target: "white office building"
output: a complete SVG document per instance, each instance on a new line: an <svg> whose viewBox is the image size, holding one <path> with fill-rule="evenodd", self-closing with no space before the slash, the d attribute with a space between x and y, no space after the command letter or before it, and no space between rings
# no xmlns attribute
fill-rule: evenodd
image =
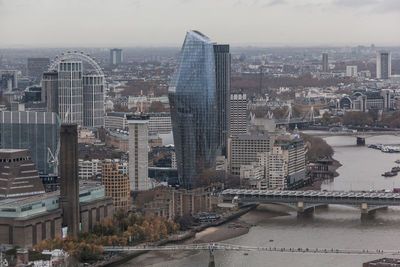
<svg viewBox="0 0 400 267"><path fill-rule="evenodd" d="M127 117L129 132L129 169L130 191L141 191L149 189L148 168L148 129L149 117L142 115L132 115Z"/></svg>

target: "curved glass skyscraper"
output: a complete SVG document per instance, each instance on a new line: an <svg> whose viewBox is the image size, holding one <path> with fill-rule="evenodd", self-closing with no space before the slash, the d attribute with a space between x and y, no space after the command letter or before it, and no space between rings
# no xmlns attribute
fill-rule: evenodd
<svg viewBox="0 0 400 267"><path fill-rule="evenodd" d="M217 119L216 94L215 67L213 45L210 39L198 31L188 31L182 48L178 66L170 84L169 91L169 98L175 148L177 162L178 174L181 185L189 189L193 187L196 176L206 169L215 167L216 153L218 144L216 123Z"/></svg>

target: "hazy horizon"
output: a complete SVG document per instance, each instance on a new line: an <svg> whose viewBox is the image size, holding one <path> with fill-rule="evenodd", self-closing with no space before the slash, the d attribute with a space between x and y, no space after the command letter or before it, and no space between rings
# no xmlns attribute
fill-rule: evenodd
<svg viewBox="0 0 400 267"><path fill-rule="evenodd" d="M367 46L374 44L379 47L386 46L400 46L400 1L396 0L246 0L205 0L201 1L187 0L112 0L0 0L0 48L104 47L180 47L187 30L194 29L199 30L218 43L228 43L234 46L274 47L278 46L295 47L331 47L363 45Z"/></svg>

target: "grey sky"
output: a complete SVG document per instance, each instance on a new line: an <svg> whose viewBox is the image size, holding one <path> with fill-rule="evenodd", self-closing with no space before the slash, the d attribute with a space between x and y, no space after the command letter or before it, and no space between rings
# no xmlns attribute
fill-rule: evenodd
<svg viewBox="0 0 400 267"><path fill-rule="evenodd" d="M180 46L187 29L198 29L217 42L226 42L235 45L286 45L290 46L303 45L353 45L357 44L400 45L400 0L0 0L0 47L27 46L141 46L148 45L159 46L163 45Z"/></svg>

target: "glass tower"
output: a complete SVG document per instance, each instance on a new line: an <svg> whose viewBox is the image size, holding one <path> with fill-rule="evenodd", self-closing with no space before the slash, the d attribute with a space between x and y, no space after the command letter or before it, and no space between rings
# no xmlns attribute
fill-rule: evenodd
<svg viewBox="0 0 400 267"><path fill-rule="evenodd" d="M182 48L177 70L175 72L169 87L169 98L172 124L178 171L178 175L180 184L189 189L195 185L194 180L196 176L202 173L205 169L215 167L216 153L218 144L216 124L217 120L216 93L215 64L213 44L209 38L197 31L188 31Z"/></svg>

